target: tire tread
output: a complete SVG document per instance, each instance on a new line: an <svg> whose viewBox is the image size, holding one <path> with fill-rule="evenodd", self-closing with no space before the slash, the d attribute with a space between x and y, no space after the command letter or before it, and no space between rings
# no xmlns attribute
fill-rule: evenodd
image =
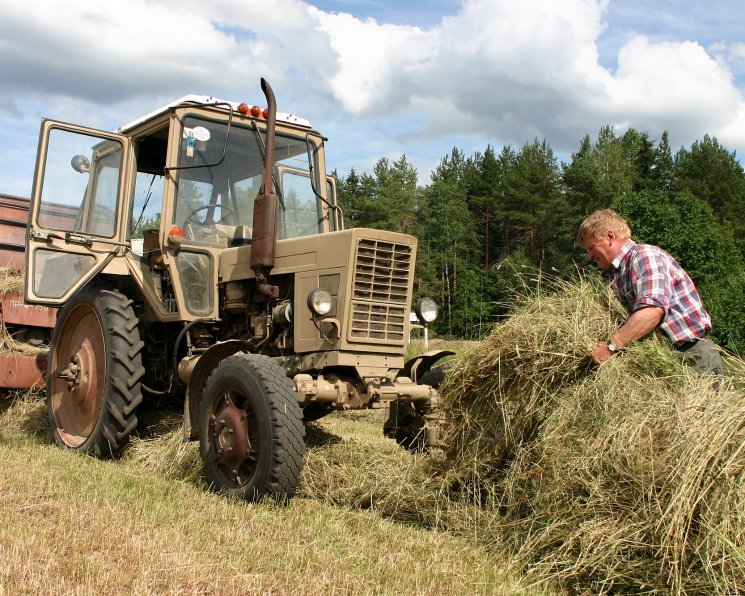
<svg viewBox="0 0 745 596"><path fill-rule="evenodd" d="M84 288L68 303L71 307L82 302L89 304L100 317L106 350L107 373L102 406L99 421L87 439L74 450L104 458L108 457L115 458L119 457L128 444L129 436L138 424L136 409L142 401L140 382L145 370L142 364L142 351L145 343L140 339L138 327L139 322L132 307L133 302L109 284L95 281ZM51 357L67 308L60 313L60 322L55 330L50 353L50 365L47 369L51 371ZM50 421L56 441L63 447L67 447L57 435L54 416L51 411L51 402L48 396L47 401L50 412Z"/></svg>
<svg viewBox="0 0 745 596"><path fill-rule="evenodd" d="M238 367L240 374L251 375L260 387L262 395L268 409L272 432L272 443L270 467L263 485L256 487L256 495L241 495L245 498L254 498L270 494L282 497L293 497L299 483L305 449L305 428L302 422L302 413L292 386L283 369L266 356L251 354L237 354L223 360L214 370L207 382L208 389L211 382L229 368ZM223 490L219 492L231 492Z"/></svg>

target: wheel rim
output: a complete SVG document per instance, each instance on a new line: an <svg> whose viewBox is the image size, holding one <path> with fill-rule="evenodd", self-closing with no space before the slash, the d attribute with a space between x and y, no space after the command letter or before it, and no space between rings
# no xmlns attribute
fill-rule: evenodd
<svg viewBox="0 0 745 596"><path fill-rule="evenodd" d="M60 438L65 445L75 448L80 446L88 439L95 428L100 416L106 380L106 355L104 338L101 323L94 309L88 304L80 304L71 310L66 317L59 331L53 350L50 378L50 402L56 428Z"/></svg>
<svg viewBox="0 0 745 596"><path fill-rule="evenodd" d="M227 390L214 402L210 417L210 445L217 472L224 484L233 488L238 488L247 484L256 470L259 452L259 431L255 413L248 399L238 391Z"/></svg>

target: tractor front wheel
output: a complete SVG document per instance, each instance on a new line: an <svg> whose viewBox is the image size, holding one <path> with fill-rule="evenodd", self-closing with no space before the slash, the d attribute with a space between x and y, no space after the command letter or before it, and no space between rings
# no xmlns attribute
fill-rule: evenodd
<svg viewBox="0 0 745 596"><path fill-rule="evenodd" d="M246 354L237 354L223 360L209 377L201 400L199 421L201 454L208 482L212 490L220 494L254 501L266 496L288 498L293 496L299 483L305 449L302 415L292 384L281 367L265 356Z"/></svg>

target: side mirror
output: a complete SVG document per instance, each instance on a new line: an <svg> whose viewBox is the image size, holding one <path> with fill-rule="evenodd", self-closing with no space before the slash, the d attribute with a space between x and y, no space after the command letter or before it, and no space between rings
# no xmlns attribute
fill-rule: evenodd
<svg viewBox="0 0 745 596"><path fill-rule="evenodd" d="M81 155L77 155L72 158L71 163L72 168L79 173L88 173L90 170L90 161L85 156Z"/></svg>

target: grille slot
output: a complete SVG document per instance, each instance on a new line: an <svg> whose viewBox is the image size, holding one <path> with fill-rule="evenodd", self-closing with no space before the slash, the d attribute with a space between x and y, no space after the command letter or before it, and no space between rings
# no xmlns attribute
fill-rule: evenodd
<svg viewBox="0 0 745 596"><path fill-rule="evenodd" d="M348 337L353 341L373 340L379 342L402 343L405 338L405 321L408 310L409 300L408 290L410 277L412 273L412 249L410 245L367 239L359 239L356 252L352 298L352 319Z"/></svg>

